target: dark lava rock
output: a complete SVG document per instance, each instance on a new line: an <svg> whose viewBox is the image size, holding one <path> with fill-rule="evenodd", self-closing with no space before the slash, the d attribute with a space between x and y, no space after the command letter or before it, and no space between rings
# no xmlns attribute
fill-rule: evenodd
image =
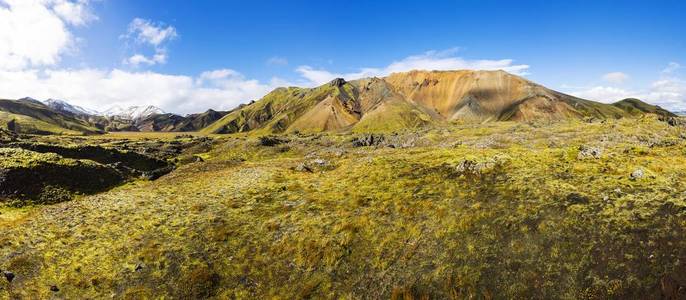
<svg viewBox="0 0 686 300"><path fill-rule="evenodd" d="M270 147L282 144L289 142L289 140L284 138L281 138L273 136L264 136L259 138L259 142L261 146L265 146Z"/></svg>
<svg viewBox="0 0 686 300"><path fill-rule="evenodd" d="M580 194L576 193L570 193L566 198L568 204L572 205L573 204L586 204L589 202L589 198Z"/></svg>
<svg viewBox="0 0 686 300"><path fill-rule="evenodd" d="M383 135L377 134L368 134L363 136L355 138L352 141L352 146L355 147L371 146L375 146L379 145L385 141L385 137Z"/></svg>
<svg viewBox="0 0 686 300"><path fill-rule="evenodd" d="M150 180L155 180L162 176L167 174L171 172L175 169L175 165L169 165L169 166L150 171L142 173L142 177L147 179Z"/></svg>
<svg viewBox="0 0 686 300"><path fill-rule="evenodd" d="M685 119L678 117L664 117L662 118L659 119L666 122L671 126L682 126L686 125L686 119Z"/></svg>
<svg viewBox="0 0 686 300"><path fill-rule="evenodd" d="M12 282L13 281L15 277L14 273L7 271L2 271L3 274L5 278L8 282Z"/></svg>
<svg viewBox="0 0 686 300"><path fill-rule="evenodd" d="M347 82L342 78L335 78L337 79L333 79L329 84L334 87L341 87Z"/></svg>

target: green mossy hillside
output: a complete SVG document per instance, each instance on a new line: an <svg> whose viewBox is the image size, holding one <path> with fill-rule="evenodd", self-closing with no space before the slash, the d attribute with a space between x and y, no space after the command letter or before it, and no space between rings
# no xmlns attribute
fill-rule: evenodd
<svg viewBox="0 0 686 300"><path fill-rule="evenodd" d="M81 135L82 132L67 129L60 126L39 120L28 116L0 111L0 128L13 132L23 134L41 134L45 135L48 134L71 135Z"/></svg>
<svg viewBox="0 0 686 300"><path fill-rule="evenodd" d="M98 134L104 132L86 121L79 119L74 116L61 113L54 110L40 102L33 100L19 99L21 100L12 100L0 99L0 112L4 112L0 117L0 121L6 121L2 126L3 128L14 127L9 123L16 119L19 126L16 126L20 133L51 134L72 134L77 131L80 134ZM25 117L15 118L11 115L20 115ZM15 129L9 128L10 132Z"/></svg>

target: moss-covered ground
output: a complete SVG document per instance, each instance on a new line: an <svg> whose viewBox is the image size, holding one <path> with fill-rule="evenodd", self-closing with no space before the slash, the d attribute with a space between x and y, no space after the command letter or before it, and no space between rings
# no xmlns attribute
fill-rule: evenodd
<svg viewBox="0 0 686 300"><path fill-rule="evenodd" d="M456 125L386 136L378 146L352 147L352 135L318 134L280 136L279 142L264 146L256 136L234 135L218 138L209 151L195 154L205 160L187 164L155 181L136 181L103 193L59 204L30 208L0 210L0 269L15 274L12 282L0 279L0 299L4 298L229 299L379 298L492 299L654 299L683 296L686 283L686 129L647 117L590 123L574 122L544 124L492 123L481 125Z"/></svg>

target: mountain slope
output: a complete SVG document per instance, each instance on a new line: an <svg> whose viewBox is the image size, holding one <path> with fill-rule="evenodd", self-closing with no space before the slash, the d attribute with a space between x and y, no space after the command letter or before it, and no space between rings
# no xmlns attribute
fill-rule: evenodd
<svg viewBox="0 0 686 300"><path fill-rule="evenodd" d="M278 88L268 94L259 101L255 102L233 111L201 131L208 133L228 133L249 131L258 129L265 132L283 132L298 118L308 110L329 96L338 92L337 87L328 84L315 88L299 88L295 87L283 88Z"/></svg>
<svg viewBox="0 0 686 300"><path fill-rule="evenodd" d="M392 74L385 79L410 101L435 111L441 119L451 121L459 120L480 122L489 121L527 121L541 119L557 120L556 119L587 117L612 118L622 117L626 115L623 111L612 106L570 96L551 90L520 77L501 71L479 71L462 70L458 71L416 71Z"/></svg>
<svg viewBox="0 0 686 300"><path fill-rule="evenodd" d="M10 100L0 99L0 111L7 113L4 117L5 124L15 119L11 115L21 115L29 118L15 118L20 125L17 132L25 133L38 133L42 134L55 133L72 133L91 134L102 133L102 130L98 129L86 121L75 118L72 114L68 114L57 111L38 101L27 98L17 100Z"/></svg>
<svg viewBox="0 0 686 300"><path fill-rule="evenodd" d="M205 112L201 113L187 115L181 123L175 127L173 131L198 131L206 127L220 119L228 113L224 111L217 111L210 109Z"/></svg>
<svg viewBox="0 0 686 300"><path fill-rule="evenodd" d="M237 109L202 131L208 133L227 133L253 131L260 133L339 131L365 132L394 131L448 122L472 122L553 120L591 118L605 119L627 117L642 113L668 113L660 108L641 102L623 103L610 105L579 98L554 91L520 77L501 71L479 71L462 70L458 71L413 71L393 74L384 78L368 78L347 82L340 78L314 89L290 87L277 89L255 103Z"/></svg>
<svg viewBox="0 0 686 300"><path fill-rule="evenodd" d="M9 113L4 111L0 111L0 129L7 130L13 132L31 134L49 134L72 135L79 135L84 133L78 131L67 129L58 125L42 121L25 115Z"/></svg>
<svg viewBox="0 0 686 300"><path fill-rule="evenodd" d="M139 131L151 131L174 132L185 132L198 131L206 127L212 123L222 118L228 112L222 112L211 110L211 109L203 113L191 114L184 117L184 116L169 113L159 114L153 114L149 116L132 120L132 126L136 128Z"/></svg>
<svg viewBox="0 0 686 300"><path fill-rule="evenodd" d="M639 115L645 113L651 113L667 117L676 117L677 115L662 108L658 106L654 106L646 103L638 99L632 98L628 98L614 103L612 105L621 109L632 115Z"/></svg>

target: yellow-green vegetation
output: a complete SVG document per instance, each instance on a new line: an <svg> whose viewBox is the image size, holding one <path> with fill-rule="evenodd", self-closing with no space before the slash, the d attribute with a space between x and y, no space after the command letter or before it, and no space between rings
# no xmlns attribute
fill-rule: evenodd
<svg viewBox="0 0 686 300"><path fill-rule="evenodd" d="M505 122L446 126L364 140L375 146L353 148L351 140L362 135L300 134L263 138L247 135L229 135L202 156L205 161L188 164L157 180L136 182L78 200L39 208L4 222L0 228L0 268L15 275L12 282L0 280L0 298L93 298L142 299L149 298L202 299L401 298L474 299L651 299L677 297L686 284L686 129L659 121L654 117L593 122L523 123Z"/></svg>
<svg viewBox="0 0 686 300"><path fill-rule="evenodd" d="M53 153L39 153L20 149L10 148L0 148L0 168L7 169L7 168L28 167L32 167L44 163L49 163L65 165L72 165L76 163L73 160L65 159L58 155Z"/></svg>
<svg viewBox="0 0 686 300"><path fill-rule="evenodd" d="M49 134L72 135L81 135L82 132L67 129L57 125L46 122L27 116L0 111L0 128L20 133L35 134Z"/></svg>

